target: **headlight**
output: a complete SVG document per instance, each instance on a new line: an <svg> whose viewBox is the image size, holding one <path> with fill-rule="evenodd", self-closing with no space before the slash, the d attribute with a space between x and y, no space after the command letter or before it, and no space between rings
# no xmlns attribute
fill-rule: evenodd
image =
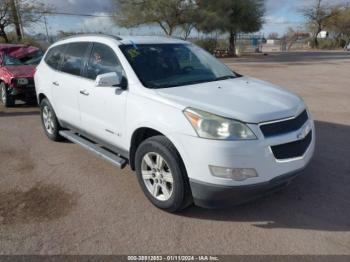
<svg viewBox="0 0 350 262"><path fill-rule="evenodd" d="M203 111L196 109L188 108L183 112L192 125L197 133L199 137L210 139L223 140L250 140L257 138L247 125L241 122L234 120L222 117Z"/></svg>
<svg viewBox="0 0 350 262"><path fill-rule="evenodd" d="M18 78L17 80L17 84L20 85L27 85L29 83L28 79L24 78Z"/></svg>

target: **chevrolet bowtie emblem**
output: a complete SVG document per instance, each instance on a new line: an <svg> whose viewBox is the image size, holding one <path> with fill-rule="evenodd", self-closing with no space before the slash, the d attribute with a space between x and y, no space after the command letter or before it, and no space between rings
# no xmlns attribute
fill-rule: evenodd
<svg viewBox="0 0 350 262"><path fill-rule="evenodd" d="M297 139L300 140L301 140L305 138L309 133L311 129L310 123L309 122L306 126L305 125L299 134L298 132Z"/></svg>

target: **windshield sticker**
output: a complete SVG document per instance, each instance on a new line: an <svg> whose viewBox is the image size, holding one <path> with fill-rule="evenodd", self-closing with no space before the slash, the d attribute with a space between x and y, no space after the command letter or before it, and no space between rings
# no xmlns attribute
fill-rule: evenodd
<svg viewBox="0 0 350 262"><path fill-rule="evenodd" d="M128 54L132 57L130 58L134 58L140 55L140 53L138 49L132 48L133 49L129 49L128 52Z"/></svg>

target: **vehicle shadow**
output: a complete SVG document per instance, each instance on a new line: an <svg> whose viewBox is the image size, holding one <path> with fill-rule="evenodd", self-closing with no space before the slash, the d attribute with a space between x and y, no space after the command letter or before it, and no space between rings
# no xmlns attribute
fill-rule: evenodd
<svg viewBox="0 0 350 262"><path fill-rule="evenodd" d="M211 210L194 207L185 210L179 215L200 219L245 222L252 223L257 227L269 229L280 228L287 228L317 230L328 231L350 231L350 126L336 124L324 122L316 122L317 144L314 158L308 167L305 169L304 174L295 179L290 186L282 191L251 203L240 206L219 210Z"/></svg>
<svg viewBox="0 0 350 262"><path fill-rule="evenodd" d="M0 106L0 117L11 117L24 116L28 116L39 115L40 113L38 106L34 104L20 103L15 103L17 104L12 107L6 108L1 105Z"/></svg>
<svg viewBox="0 0 350 262"><path fill-rule="evenodd" d="M0 117L10 117L25 116L29 116L38 115L41 113L38 111L32 111L16 112L18 111L10 112L1 112L0 110Z"/></svg>

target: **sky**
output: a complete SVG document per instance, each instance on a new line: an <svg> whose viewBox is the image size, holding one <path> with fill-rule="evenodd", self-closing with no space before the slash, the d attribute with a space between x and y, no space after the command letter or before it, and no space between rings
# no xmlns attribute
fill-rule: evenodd
<svg viewBox="0 0 350 262"><path fill-rule="evenodd" d="M54 34L61 30L66 31L95 32L102 32L125 35L126 34L159 34L162 32L157 27L149 26L145 26L141 28L129 29L118 28L110 17L80 17L56 15L58 16L47 16L47 21L49 34ZM276 32L280 35L283 35L289 27L298 28L302 28L305 21L299 11L303 6L312 4L317 0L266 0L266 4L265 23L261 31L266 35L272 32ZM39 0L54 7L56 12L65 12L83 14L107 15L116 10L112 0ZM30 30L29 33L44 33L46 28L41 24ZM331 3L350 2L350 0L323 0Z"/></svg>

